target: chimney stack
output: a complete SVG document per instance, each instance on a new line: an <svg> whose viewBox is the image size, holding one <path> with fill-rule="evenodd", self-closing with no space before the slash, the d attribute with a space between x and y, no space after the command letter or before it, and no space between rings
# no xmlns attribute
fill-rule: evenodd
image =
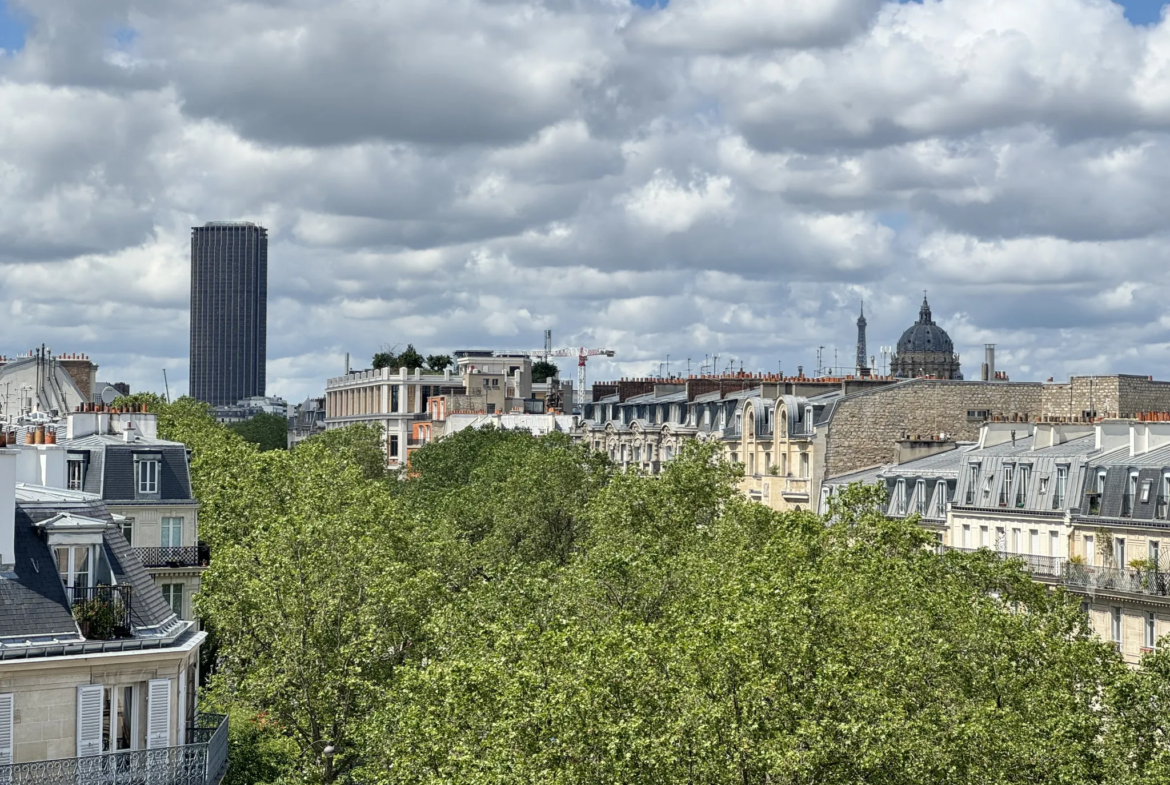
<svg viewBox="0 0 1170 785"><path fill-rule="evenodd" d="M985 360L982 366L982 381L993 381L997 379L995 368L995 344L985 344Z"/></svg>

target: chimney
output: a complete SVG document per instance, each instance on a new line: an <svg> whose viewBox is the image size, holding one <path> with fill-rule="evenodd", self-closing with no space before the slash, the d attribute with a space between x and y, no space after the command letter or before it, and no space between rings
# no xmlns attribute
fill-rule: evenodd
<svg viewBox="0 0 1170 785"><path fill-rule="evenodd" d="M134 431L134 425L133 421L127 421L123 433L123 438L124 442L129 443L133 442L135 438L133 431Z"/></svg>
<svg viewBox="0 0 1170 785"><path fill-rule="evenodd" d="M350 372L350 356L349 352L345 352L345 363L344 372L347 376Z"/></svg>
<svg viewBox="0 0 1170 785"><path fill-rule="evenodd" d="M997 379L995 368L995 344L985 344L985 359L983 367L984 381L993 381Z"/></svg>

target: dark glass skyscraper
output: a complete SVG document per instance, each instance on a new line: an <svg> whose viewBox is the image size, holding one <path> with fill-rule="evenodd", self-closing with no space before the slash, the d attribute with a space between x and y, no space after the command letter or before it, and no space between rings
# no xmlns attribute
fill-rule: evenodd
<svg viewBox="0 0 1170 785"><path fill-rule="evenodd" d="M265 395L267 266L267 229L250 222L211 222L192 229L191 251L190 353L189 389L191 397L216 405L233 404L244 398Z"/></svg>

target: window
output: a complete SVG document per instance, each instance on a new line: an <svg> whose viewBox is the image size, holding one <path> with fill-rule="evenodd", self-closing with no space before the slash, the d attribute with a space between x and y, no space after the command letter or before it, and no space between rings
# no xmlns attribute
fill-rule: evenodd
<svg viewBox="0 0 1170 785"><path fill-rule="evenodd" d="M1111 608L1111 640L1120 646L1122 640L1122 633L1121 614L1122 612L1120 607L1115 606Z"/></svg>
<svg viewBox="0 0 1170 785"><path fill-rule="evenodd" d="M1126 490L1123 496L1122 503L1121 517L1131 517L1133 511L1137 488L1138 475L1137 472L1133 472L1128 475L1127 481Z"/></svg>
<svg viewBox="0 0 1170 785"><path fill-rule="evenodd" d="M987 525L982 525L980 528L980 548L987 548L989 544L988 539L989 531Z"/></svg>
<svg viewBox="0 0 1170 785"><path fill-rule="evenodd" d="M990 503L992 489L992 485L994 477L994 473L989 473L984 479L982 494L982 501L984 506L988 506Z"/></svg>
<svg viewBox="0 0 1170 785"><path fill-rule="evenodd" d="M1127 565L1126 552L1126 539L1119 537L1115 539L1114 550L1117 569L1125 569Z"/></svg>
<svg viewBox="0 0 1170 785"><path fill-rule="evenodd" d="M133 546L133 532L135 519L132 517L125 517L120 523L121 532L129 545Z"/></svg>
<svg viewBox="0 0 1170 785"><path fill-rule="evenodd" d="M1030 479L1031 470L1031 466L1025 465L1019 466L1019 477L1016 485L1015 504L1016 509L1025 507L1027 491Z"/></svg>
<svg viewBox="0 0 1170 785"><path fill-rule="evenodd" d="M390 435L388 438L388 454L391 459L396 459L400 458L399 449L399 439L398 435Z"/></svg>
<svg viewBox="0 0 1170 785"><path fill-rule="evenodd" d="M179 583L173 583L171 584L162 584L161 588L164 598L175 614L181 618L183 613L183 584Z"/></svg>
<svg viewBox="0 0 1170 785"><path fill-rule="evenodd" d="M801 453L800 468L801 466L801 477L807 479L809 476L809 457L808 453Z"/></svg>
<svg viewBox="0 0 1170 785"><path fill-rule="evenodd" d="M1029 553L1033 555L1039 555L1039 531L1033 528L1029 533L1030 542L1029 543Z"/></svg>
<svg viewBox="0 0 1170 785"><path fill-rule="evenodd" d="M1155 566L1156 571L1161 569L1160 552L1160 542L1156 540L1150 540L1148 544L1148 558Z"/></svg>
<svg viewBox="0 0 1170 785"><path fill-rule="evenodd" d="M893 498L890 507L890 514L899 515L905 513L906 495L906 483L904 479L899 479L896 484Z"/></svg>
<svg viewBox="0 0 1170 785"><path fill-rule="evenodd" d="M965 504L970 505L974 505L975 501L975 496L978 483L979 463L972 463L967 466L968 479L965 497Z"/></svg>
<svg viewBox="0 0 1170 785"><path fill-rule="evenodd" d="M183 517L163 517L161 520L161 547L180 547L182 544L182 531Z"/></svg>
<svg viewBox="0 0 1170 785"><path fill-rule="evenodd" d="M1106 471L1102 469L1097 472L1093 483L1090 487L1088 493L1088 509L1087 514L1092 515L1099 515L1100 511L1101 499L1104 488L1106 476Z"/></svg>
<svg viewBox="0 0 1170 785"><path fill-rule="evenodd" d="M70 490L82 490L84 481L84 462L80 459L68 460L67 477L67 488Z"/></svg>
<svg viewBox="0 0 1170 785"><path fill-rule="evenodd" d="M982 422L990 418L990 410L967 410L967 419L970 421L975 421Z"/></svg>
<svg viewBox="0 0 1170 785"><path fill-rule="evenodd" d="M756 463L755 459L756 457L754 452L748 454L748 474L753 475L756 473Z"/></svg>
<svg viewBox="0 0 1170 785"><path fill-rule="evenodd" d="M1145 647L1149 649L1154 649L1156 641L1156 628L1155 630L1156 618L1154 612L1147 612L1145 622Z"/></svg>
<svg viewBox="0 0 1170 785"><path fill-rule="evenodd" d="M1085 559L1088 566L1093 566L1095 562L1095 541L1093 535L1085 535L1084 538Z"/></svg>
<svg viewBox="0 0 1170 785"><path fill-rule="evenodd" d="M138 492L144 494L153 494L158 493L158 474L159 462L156 460L143 460L138 462Z"/></svg>
<svg viewBox="0 0 1170 785"><path fill-rule="evenodd" d="M1005 508L1008 504L1008 500L1011 490L1015 467L1011 464L1005 464L1001 484L998 500L998 505Z"/></svg>
<svg viewBox="0 0 1170 785"><path fill-rule="evenodd" d="M1069 466L1057 466L1055 489L1053 495L1053 509L1058 509L1062 508L1064 504L1068 478Z"/></svg>
<svg viewBox="0 0 1170 785"><path fill-rule="evenodd" d="M1004 527L996 527L995 534L995 550L1002 552L1006 551L1006 533Z"/></svg>
<svg viewBox="0 0 1170 785"><path fill-rule="evenodd" d="M964 524L962 528L962 547L967 550L970 546L970 536L971 530L969 524Z"/></svg>
<svg viewBox="0 0 1170 785"><path fill-rule="evenodd" d="M1049 555L1055 557L1060 556L1059 533L1055 531L1051 531L1049 535Z"/></svg>
<svg viewBox="0 0 1170 785"><path fill-rule="evenodd" d="M926 485L925 480L919 479L916 484L915 501L915 511L920 515L924 515L926 512L927 499L926 498Z"/></svg>
<svg viewBox="0 0 1170 785"><path fill-rule="evenodd" d="M58 570L63 584L70 589L84 589L93 585L93 569L92 546L60 546L55 548L55 554Z"/></svg>
<svg viewBox="0 0 1170 785"><path fill-rule="evenodd" d="M1038 490L1038 494L1042 496L1046 494L1048 489L1048 483L1049 479L1046 475L1039 478Z"/></svg>
<svg viewBox="0 0 1170 785"><path fill-rule="evenodd" d="M1141 493L1141 502L1144 504L1148 504L1150 500L1152 481L1150 480L1146 480L1142 482Z"/></svg>
<svg viewBox="0 0 1170 785"><path fill-rule="evenodd" d="M1021 528L1014 528L1012 532L1012 553L1021 553L1022 539Z"/></svg>

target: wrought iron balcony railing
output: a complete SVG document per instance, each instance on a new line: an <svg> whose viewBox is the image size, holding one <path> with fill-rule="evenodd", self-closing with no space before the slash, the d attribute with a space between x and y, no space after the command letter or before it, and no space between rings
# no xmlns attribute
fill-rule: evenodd
<svg viewBox="0 0 1170 785"><path fill-rule="evenodd" d="M969 553L981 550L986 550L1003 559L1018 559L1024 562L1026 570L1034 577L1056 579L1062 576L1063 565L1066 560L1061 557L1012 553L1001 550L992 550L988 548L979 549L955 547L939 546L939 551L944 552L948 550Z"/></svg>
<svg viewBox="0 0 1170 785"><path fill-rule="evenodd" d="M149 568L174 567L200 567L209 565L210 553L209 546L202 543L196 546L166 547L137 547L133 549L145 566Z"/></svg>
<svg viewBox="0 0 1170 785"><path fill-rule="evenodd" d="M125 584L118 585L101 585L90 587L67 587L73 617L77 621L84 637L93 640L106 640L131 636L132 586Z"/></svg>
<svg viewBox="0 0 1170 785"><path fill-rule="evenodd" d="M196 725L215 722L215 727L199 727L194 730L203 735L193 743L156 749L111 752L91 756L19 763L0 767L0 784L13 785L219 785L227 769L227 718L220 715L198 715Z"/></svg>
<svg viewBox="0 0 1170 785"><path fill-rule="evenodd" d="M1069 563L1064 568L1063 583L1071 588L1088 591L1110 591L1131 594L1157 596L1167 596L1170 585L1170 574L1151 570L1139 570L1098 567L1081 564Z"/></svg>

